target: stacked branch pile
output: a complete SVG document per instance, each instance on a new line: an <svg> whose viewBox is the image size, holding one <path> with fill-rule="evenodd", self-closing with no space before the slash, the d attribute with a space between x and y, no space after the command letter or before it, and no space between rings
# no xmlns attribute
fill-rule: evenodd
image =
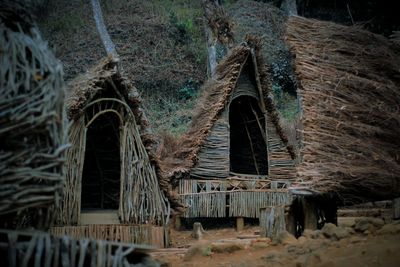
<svg viewBox="0 0 400 267"><path fill-rule="evenodd" d="M51 205L58 206L64 180L63 161L66 148L66 122L64 108L64 95L62 67L48 48L47 43L42 39L38 30L25 12L16 11L19 3L12 2L2 3L0 11L0 211L1 223L3 227L11 227L29 225L41 227L45 227L49 225L52 219Z"/></svg>
<svg viewBox="0 0 400 267"><path fill-rule="evenodd" d="M385 199L398 196L400 191L399 175L400 171L400 71L400 46L384 37L356 28L297 17L291 17L288 22L286 38L295 57L295 67L300 89L299 93L303 110L302 112L303 134L302 162L298 168L299 180L310 183L314 189L322 192L337 191L345 200L352 201Z"/></svg>

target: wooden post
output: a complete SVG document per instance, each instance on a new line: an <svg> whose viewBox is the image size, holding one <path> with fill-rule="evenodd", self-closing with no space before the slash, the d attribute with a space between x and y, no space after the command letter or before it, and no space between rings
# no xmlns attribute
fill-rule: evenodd
<svg viewBox="0 0 400 267"><path fill-rule="evenodd" d="M286 230L285 219L285 206L283 205L278 205L276 206L270 206L263 208L261 208L260 213L260 235L263 237L268 237L273 238L277 237L278 234Z"/></svg>
<svg viewBox="0 0 400 267"><path fill-rule="evenodd" d="M296 223L293 209L291 205L287 205L286 207L285 205L285 220L286 230L290 233L295 236L296 234Z"/></svg>
<svg viewBox="0 0 400 267"><path fill-rule="evenodd" d="M296 0L283 0L281 4L281 8L287 13L287 15L291 16L295 15L296 17L298 14L297 9Z"/></svg>
<svg viewBox="0 0 400 267"><path fill-rule="evenodd" d="M181 217L179 216L175 216L175 220L174 223L175 221L174 227L175 225L175 230L181 230L182 223L181 221Z"/></svg>
<svg viewBox="0 0 400 267"><path fill-rule="evenodd" d="M400 219L400 198L397 198L393 200L393 218L396 219Z"/></svg>
<svg viewBox="0 0 400 267"><path fill-rule="evenodd" d="M301 202L302 204L304 216L304 229L316 230L317 228L317 223L318 219L317 214L315 203L310 199L306 198L302 198Z"/></svg>
<svg viewBox="0 0 400 267"><path fill-rule="evenodd" d="M197 240L201 240L205 232L200 222L196 222L193 224L193 228L192 237L196 239Z"/></svg>
<svg viewBox="0 0 400 267"><path fill-rule="evenodd" d="M236 231L239 232L243 231L244 227L244 218L242 217L237 217L236 220Z"/></svg>

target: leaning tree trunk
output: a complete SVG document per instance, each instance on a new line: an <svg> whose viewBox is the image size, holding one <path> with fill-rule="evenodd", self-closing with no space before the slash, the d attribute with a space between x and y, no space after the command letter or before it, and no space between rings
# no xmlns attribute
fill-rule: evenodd
<svg viewBox="0 0 400 267"><path fill-rule="evenodd" d="M100 4L98 0L91 0L92 7L93 11L93 16L96 23L96 26L104 46L108 55L110 55L114 58L118 58L118 55L116 51L115 46L111 39L104 22Z"/></svg>
<svg viewBox="0 0 400 267"><path fill-rule="evenodd" d="M213 77L215 73L215 71L217 64L216 45L216 40L213 36L212 32L208 26L204 26L206 27L205 32L206 30L207 42L208 64L208 72L210 77Z"/></svg>
<svg viewBox="0 0 400 267"><path fill-rule="evenodd" d="M216 0L203 0L202 4L204 11L204 16L207 21L205 27L205 31L207 39L208 63L208 72L210 77L214 76L216 67L218 62L218 54L225 54L223 53L217 53L217 50L222 48L226 53L227 47L233 40L233 35L232 31L233 23L231 22L229 17L220 4L220 1Z"/></svg>

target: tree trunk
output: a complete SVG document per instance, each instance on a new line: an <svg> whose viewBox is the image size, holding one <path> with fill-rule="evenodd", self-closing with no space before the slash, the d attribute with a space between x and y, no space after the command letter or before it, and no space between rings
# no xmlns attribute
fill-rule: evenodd
<svg viewBox="0 0 400 267"><path fill-rule="evenodd" d="M95 20L97 29L100 35L102 41L107 53L107 55L111 55L114 59L118 57L117 53L115 49L115 46L112 41L109 35L103 19L103 17L100 4L98 0L91 0L92 7L93 11L93 16Z"/></svg>
<svg viewBox="0 0 400 267"><path fill-rule="evenodd" d="M201 240L205 232L200 222L196 222L193 224L193 228L192 237L196 239L197 240Z"/></svg>
<svg viewBox="0 0 400 267"><path fill-rule="evenodd" d="M281 9L283 9L288 15L289 16L294 16L298 15L297 9L296 0L283 0L281 5Z"/></svg>
<svg viewBox="0 0 400 267"><path fill-rule="evenodd" d="M208 68L209 76L212 77L214 76L216 67L217 65L216 46L216 40L213 36L212 32L208 26L204 26L206 27L207 43L208 61Z"/></svg>

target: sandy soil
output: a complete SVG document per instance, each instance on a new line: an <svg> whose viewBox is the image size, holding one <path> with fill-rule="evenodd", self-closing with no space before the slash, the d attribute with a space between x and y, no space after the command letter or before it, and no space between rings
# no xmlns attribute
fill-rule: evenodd
<svg viewBox="0 0 400 267"><path fill-rule="evenodd" d="M239 234L233 229L208 230L202 241L195 241L190 235L191 231L172 231L173 248L163 250L153 253L153 257L165 266L236 266L240 267L253 266L283 266L306 267L323 266L327 267L388 266L400 266L400 223L387 225L384 229L380 227L371 227L366 230L362 230L351 228L336 227L332 230L322 231L309 231L306 235L297 239L286 233L273 241L267 238L254 237L250 238L257 231L257 227L249 227Z"/></svg>

